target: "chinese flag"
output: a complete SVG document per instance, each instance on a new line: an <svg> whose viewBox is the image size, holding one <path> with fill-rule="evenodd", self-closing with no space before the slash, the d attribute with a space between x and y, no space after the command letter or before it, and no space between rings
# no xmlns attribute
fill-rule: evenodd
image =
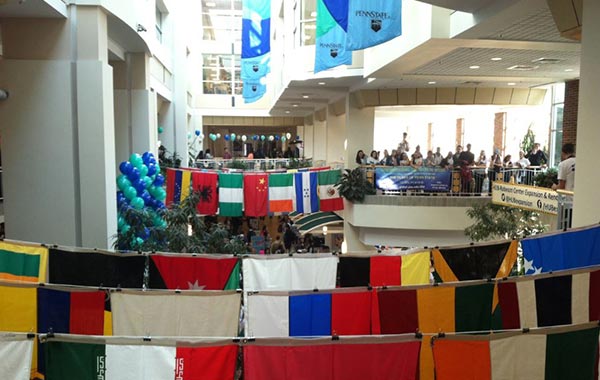
<svg viewBox="0 0 600 380"><path fill-rule="evenodd" d="M192 182L194 191L201 192L201 197L196 210L202 215L214 215L217 213L218 203L217 180L218 176L217 172L192 172Z"/></svg>
<svg viewBox="0 0 600 380"><path fill-rule="evenodd" d="M268 194L268 176L265 174L244 174L244 205L245 209L244 212L246 216L254 217L267 216Z"/></svg>

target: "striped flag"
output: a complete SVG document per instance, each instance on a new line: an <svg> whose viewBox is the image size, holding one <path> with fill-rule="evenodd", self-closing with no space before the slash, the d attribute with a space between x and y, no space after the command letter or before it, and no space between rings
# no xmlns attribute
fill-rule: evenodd
<svg viewBox="0 0 600 380"><path fill-rule="evenodd" d="M0 242L0 280L8 280L30 282L46 282L46 269L48 253L47 248Z"/></svg>
<svg viewBox="0 0 600 380"><path fill-rule="evenodd" d="M219 215L224 216L237 217L242 216L243 202L243 176L241 173L227 174L219 174Z"/></svg>
<svg viewBox="0 0 600 380"><path fill-rule="evenodd" d="M3 378L14 380L29 380L31 375L31 358L33 354L34 340L28 338L23 334L12 334L0 335L0 372Z"/></svg>
<svg viewBox="0 0 600 380"><path fill-rule="evenodd" d="M294 178L292 174L271 174L269 177L269 212L289 212L293 211L294 183Z"/></svg>
<svg viewBox="0 0 600 380"><path fill-rule="evenodd" d="M326 171L318 171L318 194L320 201L320 211L334 211L343 210L344 207L343 200L336 186L335 186L339 180L341 174L339 170L330 170Z"/></svg>
<svg viewBox="0 0 600 380"><path fill-rule="evenodd" d="M167 168L166 185L166 190L167 194L165 202L166 206L168 206L173 203L178 204L183 200L189 196L191 183L191 176L192 172L188 170L180 170Z"/></svg>
<svg viewBox="0 0 600 380"><path fill-rule="evenodd" d="M311 213L319 211L319 200L317 194L317 172L303 172L294 174L295 190L295 195L296 211L302 213Z"/></svg>

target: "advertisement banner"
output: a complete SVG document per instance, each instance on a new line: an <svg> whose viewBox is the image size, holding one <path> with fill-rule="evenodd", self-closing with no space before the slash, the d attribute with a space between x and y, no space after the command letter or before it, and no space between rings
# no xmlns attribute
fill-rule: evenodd
<svg viewBox="0 0 600 380"><path fill-rule="evenodd" d="M387 191L398 191L419 190L433 192L449 192L451 188L451 178L452 172L441 168L429 168L425 167L417 168L407 166L405 167L379 167L375 168L376 184L377 189Z"/></svg>
<svg viewBox="0 0 600 380"><path fill-rule="evenodd" d="M519 208L539 212L555 215L558 213L558 195L556 191L548 188L543 188L523 185L511 184L497 181L492 184L492 203L500 205Z"/></svg>

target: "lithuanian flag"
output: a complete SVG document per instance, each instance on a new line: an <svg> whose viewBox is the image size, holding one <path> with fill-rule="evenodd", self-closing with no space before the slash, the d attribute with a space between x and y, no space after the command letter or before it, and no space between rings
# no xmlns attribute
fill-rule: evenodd
<svg viewBox="0 0 600 380"><path fill-rule="evenodd" d="M31 245L17 244L4 242L0 242L0 280L4 280L30 282L46 282L46 272L48 253L48 249L44 247Z"/></svg>

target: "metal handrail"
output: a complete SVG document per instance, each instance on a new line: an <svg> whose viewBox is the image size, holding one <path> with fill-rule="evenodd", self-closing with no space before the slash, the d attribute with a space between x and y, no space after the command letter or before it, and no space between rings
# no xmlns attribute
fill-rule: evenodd
<svg viewBox="0 0 600 380"><path fill-rule="evenodd" d="M287 169L294 160L299 161L306 165L313 167L320 167L325 166L323 162L318 162L319 166L314 166L312 158L295 159L287 158L273 158L255 159L239 158L229 159L216 158L212 159L195 160L195 167L197 168L219 170L229 168L234 163L239 163L244 164L246 168L238 168L245 171L259 171L283 169Z"/></svg>

